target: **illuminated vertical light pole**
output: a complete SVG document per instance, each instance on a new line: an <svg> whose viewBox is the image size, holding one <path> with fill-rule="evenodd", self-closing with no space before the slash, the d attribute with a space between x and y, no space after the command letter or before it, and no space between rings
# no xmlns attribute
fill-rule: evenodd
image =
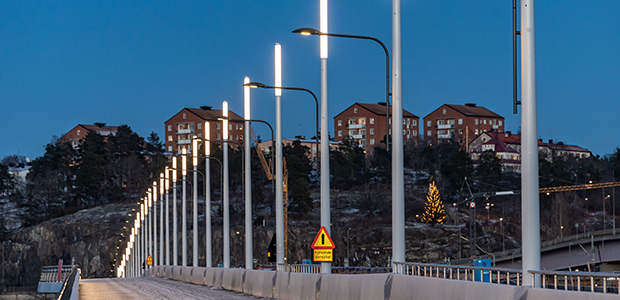
<svg viewBox="0 0 620 300"><path fill-rule="evenodd" d="M206 241L205 245L206 256L205 254L206 262L206 267L212 267L212 248L211 225L211 198L210 175L210 140L211 139L210 132L210 124L207 120L204 127L205 133L204 132L205 140L205 157L206 155L205 164L205 215Z"/></svg>
<svg viewBox="0 0 620 300"><path fill-rule="evenodd" d="M281 45L276 42L274 52L275 85L276 111L276 157L275 161L276 171L276 261L279 266L285 264L284 241L283 195L283 174L282 139L281 103L281 89L277 88L282 86Z"/></svg>
<svg viewBox="0 0 620 300"><path fill-rule="evenodd" d="M245 157L245 261L246 269L253 269L253 250L252 248L253 244L252 213L251 177L251 153L250 149L251 145L250 132L250 124L249 120L251 119L250 101L250 86L244 86L244 104L245 134L245 149L244 153ZM251 82L247 75L244 79L244 84Z"/></svg>
<svg viewBox="0 0 620 300"><path fill-rule="evenodd" d="M223 173L223 267L228 268L230 267L230 250L229 205L229 177L228 154L228 102L223 100L222 108L223 118L222 122L223 124L223 158L224 162Z"/></svg>
<svg viewBox="0 0 620 300"><path fill-rule="evenodd" d="M186 154L186 150L184 147L182 150L182 177L183 175L182 184L182 207L181 205L182 213L182 266L187 266L187 229L186 202L187 198L186 191L187 193L186 187L187 163Z"/></svg>
<svg viewBox="0 0 620 300"><path fill-rule="evenodd" d="M141 244L141 252L139 262L140 266L140 270L142 270L142 265L145 261L146 257L146 232L145 215L146 211L144 201L141 205L141 214L140 218L141 228L141 236L140 240ZM142 274L142 271L139 272Z"/></svg>
<svg viewBox="0 0 620 300"><path fill-rule="evenodd" d="M159 246L160 244L159 261L158 259L159 265L163 265L164 263L164 233L168 230L165 230L164 225L164 200L163 202L164 194L164 173L160 173L159 192L160 214L160 239Z"/></svg>
<svg viewBox="0 0 620 300"><path fill-rule="evenodd" d="M393 55L392 64L392 140L393 144L392 151L392 257L392 261L405 262L405 221L404 186L404 164L402 124L403 117L402 112L402 82L401 21L400 0L392 0L393 7L392 22L392 51Z"/></svg>
<svg viewBox="0 0 620 300"><path fill-rule="evenodd" d="M541 259L540 254L540 226L539 203L539 183L537 129L536 69L535 62L534 0L521 0L521 61L522 67L521 71L522 93L522 199L522 248L523 254L522 269L524 273L530 270L540 270ZM533 281L531 276L524 276L524 286L541 287L541 279L538 275Z"/></svg>
<svg viewBox="0 0 620 300"><path fill-rule="evenodd" d="M193 167L193 204L192 208L193 212L193 225L192 229L193 237L193 262L192 267L198 267L198 223L197 200L197 191L198 187L197 178L198 150L198 141L195 137L192 142L193 152L193 161L192 159Z"/></svg>
<svg viewBox="0 0 620 300"><path fill-rule="evenodd" d="M170 170L168 166L166 166L165 169L165 225L165 233L166 247L165 258L166 256L165 264L169 266L170 264L170 240L169 205L169 190L170 186L169 181L170 180L169 175Z"/></svg>
<svg viewBox="0 0 620 300"><path fill-rule="evenodd" d="M321 79L321 136L320 145L321 157L320 202L321 226L324 226L329 234L331 234L330 195L330 183L329 179L330 175L329 158L329 128L328 97L328 78L327 69L328 47L328 36L320 36ZM319 30L322 32L329 32L328 27L328 0L320 0L320 25ZM321 272L327 274L331 273L331 262L321 262Z"/></svg>
<svg viewBox="0 0 620 300"><path fill-rule="evenodd" d="M152 220L152 215L150 211L152 204L152 197L151 188L149 188L147 194L147 200L148 202L146 210L147 210L148 221L148 230L147 228L148 234L148 255L152 255L153 251L152 237L153 235ZM146 267L148 270L148 265Z"/></svg>
<svg viewBox="0 0 620 300"><path fill-rule="evenodd" d="M158 242L157 209L157 199L158 201L157 193L158 195L157 183L158 182L154 181L152 187L152 197L153 201L152 205L153 209L152 217L153 225L153 266L157 266L158 264L159 259L158 254Z"/></svg>
<svg viewBox="0 0 620 300"><path fill-rule="evenodd" d="M173 252L172 256L173 260L173 265L176 266L178 265L178 228L177 213L178 215L177 208L177 193L176 186L178 173L177 164L177 157L173 155L172 162L172 170L173 196L172 215L173 213L173 231L172 246Z"/></svg>

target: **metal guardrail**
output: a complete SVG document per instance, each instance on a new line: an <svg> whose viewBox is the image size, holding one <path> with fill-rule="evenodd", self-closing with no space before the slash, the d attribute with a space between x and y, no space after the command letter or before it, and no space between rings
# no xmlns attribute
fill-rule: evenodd
<svg viewBox="0 0 620 300"><path fill-rule="evenodd" d="M618 287L620 284L620 273L586 272L549 271L536 271L528 270L534 281L536 277L540 277L543 288L560 290L593 292L618 294Z"/></svg>
<svg viewBox="0 0 620 300"><path fill-rule="evenodd" d="M74 290L74 284L79 273L79 268L78 270L77 266L73 266L71 271L69 275L64 282L62 288L58 294L57 295L56 300L68 300L73 298L77 299L77 297L72 297L72 293Z"/></svg>
<svg viewBox="0 0 620 300"><path fill-rule="evenodd" d="M321 273L321 265L315 264L278 264L277 269L279 271L289 272L308 273Z"/></svg>
<svg viewBox="0 0 620 300"><path fill-rule="evenodd" d="M521 286L523 281L523 275L521 270L517 269L513 269L489 267L480 267L456 265L427 264L421 263L393 262L394 266L393 271L397 274L419 276L468 281L476 281Z"/></svg>
<svg viewBox="0 0 620 300"><path fill-rule="evenodd" d="M64 282L70 275L72 271L72 267L73 266L70 265L61 267L60 274L60 279L59 276L59 266L46 266L42 267L41 274L39 282Z"/></svg>

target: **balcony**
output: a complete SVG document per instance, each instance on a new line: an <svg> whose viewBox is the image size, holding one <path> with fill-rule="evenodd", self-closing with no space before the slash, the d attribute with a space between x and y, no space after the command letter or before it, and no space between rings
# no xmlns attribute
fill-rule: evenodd
<svg viewBox="0 0 620 300"><path fill-rule="evenodd" d="M366 126L366 124L350 124L345 128L350 129L358 129L365 128Z"/></svg>
<svg viewBox="0 0 620 300"><path fill-rule="evenodd" d="M452 134L438 134L437 137L437 139L451 139L453 137Z"/></svg>
<svg viewBox="0 0 620 300"><path fill-rule="evenodd" d="M352 139L361 139L365 138L365 134L356 134L354 135L353 135L348 136Z"/></svg>
<svg viewBox="0 0 620 300"><path fill-rule="evenodd" d="M454 124L444 124L440 125L436 125L436 129L450 129L454 128Z"/></svg>
<svg viewBox="0 0 620 300"><path fill-rule="evenodd" d="M175 133L180 134L187 134L194 133L194 130L192 129L180 129Z"/></svg>
<svg viewBox="0 0 620 300"><path fill-rule="evenodd" d="M192 140L190 139L179 139L177 142L177 144L191 144Z"/></svg>

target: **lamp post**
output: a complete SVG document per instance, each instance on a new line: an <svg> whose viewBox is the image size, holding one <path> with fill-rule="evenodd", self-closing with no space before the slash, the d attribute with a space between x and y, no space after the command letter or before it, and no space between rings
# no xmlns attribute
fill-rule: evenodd
<svg viewBox="0 0 620 300"><path fill-rule="evenodd" d="M252 235L253 231L252 224L252 208L251 185L251 156L250 149L251 145L250 136L250 122L247 120L251 118L250 95L250 88L245 85L243 89L244 93L244 109L245 129L245 197L245 261L246 269L253 269L253 239ZM249 76L245 76L243 82L245 84L250 82Z"/></svg>
<svg viewBox="0 0 620 300"><path fill-rule="evenodd" d="M159 246L160 244L159 261L159 265L163 265L164 263L164 235L166 230L164 228L164 206L163 208L164 203L163 199L164 195L164 174L160 173L159 193L160 211L160 241Z"/></svg>
<svg viewBox="0 0 620 300"><path fill-rule="evenodd" d="M172 240L173 248L173 265L176 266L178 265L178 244L177 240L178 240L177 204L177 192L176 188L177 178L177 158L175 155L172 159L172 165L173 171L172 175L173 191L173 236Z"/></svg>
<svg viewBox="0 0 620 300"><path fill-rule="evenodd" d="M390 102L389 98L391 94L389 85L390 83L390 68L389 64L390 64L389 52L385 44L378 39L373 37L368 36L356 35L344 34L330 33L324 32L311 28L298 28L300 29L293 30L292 33L297 33L302 35L306 35L328 36L349 38L371 40L377 42L383 49L385 53L386 61L386 149L389 153L389 128Z"/></svg>
<svg viewBox="0 0 620 300"><path fill-rule="evenodd" d="M502 235L502 252L505 252L505 239L504 232L503 221L503 217L501 217L499 218L500 222Z"/></svg>
<svg viewBox="0 0 620 300"><path fill-rule="evenodd" d="M170 244L169 211L169 186L170 188L169 181L169 175L170 169L166 165L164 175L165 173L165 182L164 186L165 190L165 229L166 250L165 254L166 260L165 262L169 267L170 263Z"/></svg>
<svg viewBox="0 0 620 300"><path fill-rule="evenodd" d="M187 163L186 156L187 152L186 148L182 148L182 174L183 178L182 189L182 231L182 266L187 266L187 226L186 221L187 223L186 217L187 219L186 212L186 191L187 193L186 187Z"/></svg>
<svg viewBox="0 0 620 300"><path fill-rule="evenodd" d="M155 180L152 185L152 197L153 201L152 205L153 209L153 219L152 217L153 225L153 266L157 266L160 258L159 259L158 250L158 237L157 214L157 202L158 198L157 196L158 194L157 183Z"/></svg>
<svg viewBox="0 0 620 300"><path fill-rule="evenodd" d="M198 267L198 230L197 195L198 194L197 190L198 186L197 179L198 152L198 147L197 140L193 139L192 143L193 163L193 204L192 208L193 212L193 226L192 230L193 236L193 258L193 267Z"/></svg>
<svg viewBox="0 0 620 300"><path fill-rule="evenodd" d="M310 94L313 98L315 102L315 114L316 118L315 125L316 149L317 153L315 157L318 157L319 145L319 103L317 98L315 94L311 90L303 88L293 87L282 87L268 86L262 83L258 82L251 82L243 84L252 88L274 89L291 90L304 91ZM273 135L273 128L272 130L272 137ZM261 120L256 120L259 121Z"/></svg>
<svg viewBox="0 0 620 300"><path fill-rule="evenodd" d="M228 136L228 120L223 120L223 141L224 139L223 148L224 171L223 178L224 176L223 183L223 230L223 267L228 268L230 267L230 246L229 201L229 175L228 142L227 144ZM227 119L228 115L228 101L223 101L222 108L222 112Z"/></svg>

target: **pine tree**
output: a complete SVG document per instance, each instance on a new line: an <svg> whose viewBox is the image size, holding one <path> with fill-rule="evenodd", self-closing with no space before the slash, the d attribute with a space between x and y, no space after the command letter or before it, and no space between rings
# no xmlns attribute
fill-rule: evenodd
<svg viewBox="0 0 620 300"><path fill-rule="evenodd" d="M422 218L422 222L427 223L438 224L442 224L445 222L446 216L445 210L442 201L441 201L439 192L434 181L430 184L429 191L427 197L427 201L425 205L425 210Z"/></svg>

